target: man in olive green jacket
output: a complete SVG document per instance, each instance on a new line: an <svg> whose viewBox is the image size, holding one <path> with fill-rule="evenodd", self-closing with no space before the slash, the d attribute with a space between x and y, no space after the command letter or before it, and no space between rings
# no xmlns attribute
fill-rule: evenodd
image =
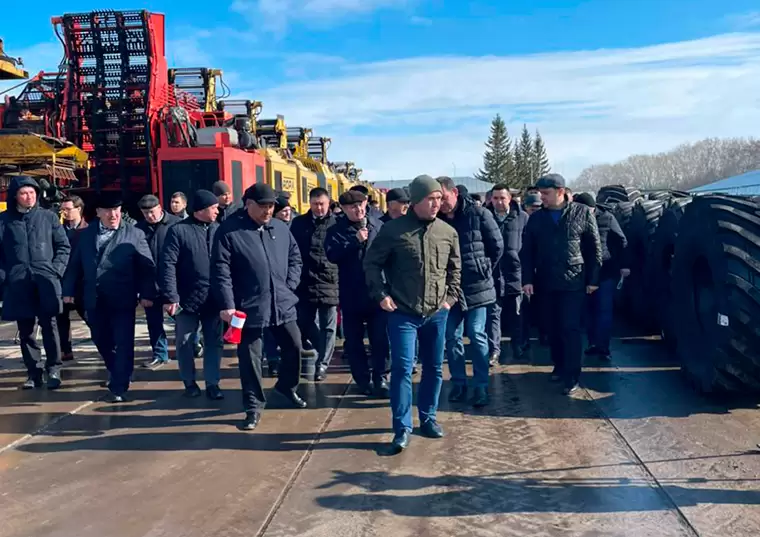
<svg viewBox="0 0 760 537"><path fill-rule="evenodd" d="M416 177L410 186L411 207L407 214L384 224L365 256L364 265L370 296L387 312L391 351L390 399L393 418L394 437L391 446L393 452L398 453L407 447L412 429L412 369L419 338L419 358L423 372L418 394L418 409L421 433L430 438L440 438L444 433L435 419L442 382L442 366L444 357L446 324L450 308L461 299L461 262L458 236L454 228L436 217L441 205L442 193L440 184L428 175Z"/></svg>

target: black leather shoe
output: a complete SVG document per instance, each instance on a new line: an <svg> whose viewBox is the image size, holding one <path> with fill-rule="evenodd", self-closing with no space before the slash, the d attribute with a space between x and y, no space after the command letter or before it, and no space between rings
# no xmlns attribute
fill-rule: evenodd
<svg viewBox="0 0 760 537"><path fill-rule="evenodd" d="M320 366L317 366L314 378L314 381L318 382L321 381L325 380L327 376L327 367L323 365L318 365Z"/></svg>
<svg viewBox="0 0 760 537"><path fill-rule="evenodd" d="M580 388L579 384L575 383L577 384L575 384L571 386L566 386L563 390L563 394L566 395L570 395L576 393Z"/></svg>
<svg viewBox="0 0 760 537"><path fill-rule="evenodd" d="M499 362L500 353L496 352L495 352L490 355L489 362L489 367L491 367L495 366L500 363Z"/></svg>
<svg viewBox="0 0 760 537"><path fill-rule="evenodd" d="M47 390L56 390L61 387L61 383L60 372L56 370L57 371L51 371L48 373L47 384Z"/></svg>
<svg viewBox="0 0 760 537"><path fill-rule="evenodd" d="M444 434L442 427L434 420L429 420L421 424L420 429L420 434L425 437L435 439L442 438Z"/></svg>
<svg viewBox="0 0 760 537"><path fill-rule="evenodd" d="M243 430L251 431L255 429L259 423L262 415L258 412L250 412L245 414L246 415L240 427Z"/></svg>
<svg viewBox="0 0 760 537"><path fill-rule="evenodd" d="M206 390L206 397L210 400L220 400L224 399L224 395L218 385L211 384L213 385L207 385Z"/></svg>
<svg viewBox="0 0 760 537"><path fill-rule="evenodd" d="M279 361L272 361L268 362L268 371L269 377L273 378L277 378L279 374Z"/></svg>
<svg viewBox="0 0 760 537"><path fill-rule="evenodd" d="M382 381L374 383L374 395L379 398L385 399L389 398L389 387L386 381L382 379Z"/></svg>
<svg viewBox="0 0 760 537"><path fill-rule="evenodd" d="M200 396L202 392L200 388L197 384L193 383L192 385L186 386L182 396L189 398L196 398Z"/></svg>
<svg viewBox="0 0 760 537"><path fill-rule="evenodd" d="M204 348L203 344L199 342L200 343L194 344L193 351L193 355L195 358L199 358L203 356L204 352Z"/></svg>
<svg viewBox="0 0 760 537"><path fill-rule="evenodd" d="M449 394L448 401L453 403L457 403L466 401L467 397L467 388L464 386L454 385L451 390Z"/></svg>
<svg viewBox="0 0 760 537"><path fill-rule="evenodd" d="M304 409L308 406L307 402L300 397L295 391L289 390L283 390L276 386L274 387L275 391L281 395L289 401L293 406L297 408Z"/></svg>
<svg viewBox="0 0 760 537"><path fill-rule="evenodd" d="M410 439L409 431L405 430L404 431L395 435L391 443L391 452L394 454L402 453L401 452L408 447Z"/></svg>
<svg viewBox="0 0 760 537"><path fill-rule="evenodd" d="M414 375L416 375L418 373L419 367L417 363L416 362L413 364L412 373Z"/></svg>
<svg viewBox="0 0 760 537"><path fill-rule="evenodd" d="M357 389L360 394L368 397L373 395L373 390L372 386L368 383L366 384L361 384L357 385Z"/></svg>
<svg viewBox="0 0 760 537"><path fill-rule="evenodd" d="M21 388L25 390L33 389L42 387L43 383L41 374L40 375L32 376L28 377L26 381L22 384Z"/></svg>
<svg viewBox="0 0 760 537"><path fill-rule="evenodd" d="M472 404L474 408L483 408L489 404L489 397L486 388L476 388L474 391L474 395L472 400Z"/></svg>
<svg viewBox="0 0 760 537"><path fill-rule="evenodd" d="M128 398L123 394L116 394L111 392L108 396L107 395L106 401L110 403L116 404L128 402Z"/></svg>
<svg viewBox="0 0 760 537"><path fill-rule="evenodd" d="M167 360L153 359L151 362L145 363L142 366L143 368L150 369L169 363L169 362L168 358Z"/></svg>

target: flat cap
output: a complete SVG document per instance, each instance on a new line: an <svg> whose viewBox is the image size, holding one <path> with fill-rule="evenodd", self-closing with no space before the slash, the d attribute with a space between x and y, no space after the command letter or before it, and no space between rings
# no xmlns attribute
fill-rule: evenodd
<svg viewBox="0 0 760 537"><path fill-rule="evenodd" d="M574 194L573 201L590 207L596 207L596 202L592 195L588 193L584 192L582 193Z"/></svg>
<svg viewBox="0 0 760 537"><path fill-rule="evenodd" d="M243 196L243 200L251 200L259 204L268 203L275 203L277 199L276 193L272 188L272 187L265 183L258 183L249 187L245 192Z"/></svg>
<svg viewBox="0 0 760 537"><path fill-rule="evenodd" d="M559 174L552 173L545 175L538 180L535 186L540 189L543 188L566 188L566 182L563 176Z"/></svg>
<svg viewBox="0 0 760 537"><path fill-rule="evenodd" d="M410 198L407 192L404 188L394 188L389 190L386 194L386 201L389 203L395 201L402 203L410 203Z"/></svg>
<svg viewBox="0 0 760 537"><path fill-rule="evenodd" d="M351 205L363 202L367 200L367 196L362 192L358 190L348 190L339 196L338 203L343 206L346 205Z"/></svg>
<svg viewBox="0 0 760 537"><path fill-rule="evenodd" d="M102 191L97 197L96 204L96 208L106 209L110 209L123 206L123 204L120 193L116 191Z"/></svg>
<svg viewBox="0 0 760 537"><path fill-rule="evenodd" d="M524 202L524 206L529 207L537 207L542 205L541 198L539 194L531 192L525 195Z"/></svg>

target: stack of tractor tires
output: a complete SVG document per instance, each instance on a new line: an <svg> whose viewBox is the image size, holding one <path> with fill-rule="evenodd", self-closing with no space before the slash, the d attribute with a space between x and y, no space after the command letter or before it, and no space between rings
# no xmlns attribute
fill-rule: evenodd
<svg viewBox="0 0 760 537"><path fill-rule="evenodd" d="M596 198L597 203L612 204L622 202L634 202L637 200L643 198L641 192L637 189L630 187L625 187L621 185L610 185L599 188Z"/></svg>
<svg viewBox="0 0 760 537"><path fill-rule="evenodd" d="M679 223L684 213L686 206L692 201L692 197L679 197L670 199L664 206L663 211L653 235L645 265L646 297L650 302L648 309L651 313L654 325L660 329L663 340L671 352L675 352L675 334L672 293L672 266Z"/></svg>
<svg viewBox="0 0 760 537"><path fill-rule="evenodd" d="M688 205L679 223L672 269L672 310L676 339L676 351L686 376L697 389L704 392L760 392L760 204L747 199L726 196L710 195L697 198Z"/></svg>
<svg viewBox="0 0 760 537"><path fill-rule="evenodd" d="M665 206L665 201L661 199L655 200L644 200L634 206L625 232L628 243L628 263L631 273L624 288L628 296L627 302L630 306L629 315L638 327L649 332L657 332L659 329L652 311L656 309L657 297L652 295L652 290L646 270L652 239L656 231Z"/></svg>

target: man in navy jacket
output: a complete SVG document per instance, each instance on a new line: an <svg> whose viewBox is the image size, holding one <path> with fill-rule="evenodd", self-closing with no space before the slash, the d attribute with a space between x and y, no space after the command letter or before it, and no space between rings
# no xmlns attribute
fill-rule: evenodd
<svg viewBox="0 0 760 537"><path fill-rule="evenodd" d="M389 368L389 343L386 324L386 317L376 302L370 298L363 268L364 257L382 225L378 219L367 215L367 196L357 190L348 190L338 198L345 217L338 219L335 225L327 230L325 245L327 259L339 267L339 290L345 340L344 349L348 357L353 378L363 395L389 396L386 375ZM368 332L372 358L371 373L367 361L367 355L364 343L365 325Z"/></svg>
<svg viewBox="0 0 760 537"><path fill-rule="evenodd" d="M122 220L121 201L115 194L101 194L97 206L98 222L90 225L82 232L66 271L63 282L64 303L74 303L78 286L82 285L84 306L93 341L104 360L110 374L109 385L111 403L125 402L134 366L135 313L138 300L144 308L150 308L156 298L155 265L153 257L143 232Z"/></svg>
<svg viewBox="0 0 760 537"><path fill-rule="evenodd" d="M244 208L227 217L218 229L212 252L211 289L219 307L222 320L229 323L236 310L246 314L241 340L237 350L243 397L243 404L246 416L241 428L252 431L257 426L266 403L262 382L263 332L269 328L281 350L281 362L278 380L274 389L297 408L305 408L308 404L296 392L300 375L301 336L297 323L296 305L298 301L295 291L299 284L302 264L298 246L284 223L273 217L276 194L269 185L258 183L248 188L243 196Z"/></svg>
<svg viewBox="0 0 760 537"><path fill-rule="evenodd" d="M185 386L185 397L199 397L201 392L196 380L194 344L199 325L203 331L205 344L203 358L206 395L209 399L216 400L222 399L223 395L219 387L222 350L222 323L209 292L211 253L215 234L219 226L216 222L218 203L216 196L208 190L199 190L194 195L190 216L170 228L167 234L160 257L158 283L165 311L176 319L176 353L181 378Z"/></svg>

